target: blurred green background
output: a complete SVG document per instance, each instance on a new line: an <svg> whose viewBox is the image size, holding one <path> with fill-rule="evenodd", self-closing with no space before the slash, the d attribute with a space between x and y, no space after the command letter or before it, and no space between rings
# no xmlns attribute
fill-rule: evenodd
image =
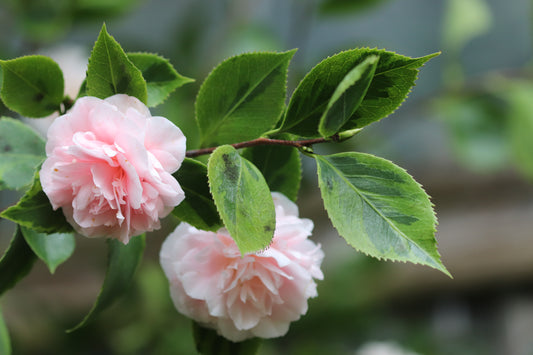
<svg viewBox="0 0 533 355"><path fill-rule="evenodd" d="M173 120L186 133L189 149L195 148L194 100L200 84L213 67L228 56L246 51L299 49L289 68L289 93L308 70L328 55L359 46L383 48L413 57L443 51L423 68L419 79L408 100L394 115L369 127L341 147L386 157L408 170L433 198L439 220L437 239L442 257L454 280L426 267L373 260L351 249L331 226L321 204L313 163L303 156L304 179L298 202L301 217L312 218L315 224L314 239L322 244L326 254L323 266L325 279L318 284L319 297L311 300L308 314L292 325L286 337L265 341L259 354L453 355L533 355L533 221L533 73L531 69L533 4L531 0L72 0L0 0L0 59L36 53L49 54L64 68L69 95L74 96L85 73L86 61L103 21L127 52L142 51L155 52L167 57L180 73L197 81L181 88L152 112ZM173 310L166 281L158 263L158 252L164 238L178 222L169 217L160 231L149 236L145 256L135 283L124 299L102 314L94 324L71 334L64 333L84 316L96 298L105 273L106 250L104 241L78 237L76 253L51 276L45 266L38 261L30 275L2 297L2 310L11 337L14 354L194 354L190 321ZM8 221L0 220L0 252L6 249L14 228ZM1 192L0 208L4 208L18 199L19 192ZM31 123L44 133L47 119ZM333 152L337 145L316 147L319 152ZM4 107L1 114L11 115Z"/></svg>

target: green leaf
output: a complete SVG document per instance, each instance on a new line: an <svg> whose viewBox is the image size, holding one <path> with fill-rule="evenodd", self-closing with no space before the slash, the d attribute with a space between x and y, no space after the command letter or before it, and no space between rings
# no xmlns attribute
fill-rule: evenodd
<svg viewBox="0 0 533 355"><path fill-rule="evenodd" d="M342 80L335 90L320 120L318 129L320 134L324 137L328 137L333 135L338 132L345 123L349 120L363 100L371 83L375 73L379 57L374 55L369 55L365 60L353 68Z"/></svg>
<svg viewBox="0 0 533 355"><path fill-rule="evenodd" d="M270 191L276 191L283 194L293 201L297 199L302 173L300 156L299 152L296 148L285 146L258 146L256 147L248 148L243 151L242 156L254 164L263 175L269 187Z"/></svg>
<svg viewBox="0 0 533 355"><path fill-rule="evenodd" d="M39 55L32 55L5 61L0 60L0 65L2 68L3 77L0 97L8 108L24 116L31 117L45 117L59 110L64 96L64 86L63 75L59 65L50 58Z"/></svg>
<svg viewBox="0 0 533 355"><path fill-rule="evenodd" d="M86 325L105 309L111 305L127 292L128 288L131 284L136 271L142 259L143 252L145 247L145 235L140 235L130 239L129 243L126 245L116 239L107 239L109 251L108 260L108 266L105 279L99 295L95 303L90 311L80 323L66 332L72 332Z"/></svg>
<svg viewBox="0 0 533 355"><path fill-rule="evenodd" d="M14 236L8 248L3 256L0 260L0 295L12 287L29 273L36 259L36 256L24 239L19 226L17 226Z"/></svg>
<svg viewBox="0 0 533 355"><path fill-rule="evenodd" d="M127 55L129 60L141 71L147 86L147 106L152 107L156 106L164 102L169 95L176 89L181 86L188 83L194 82L194 80L180 75L173 67L168 60L155 54L147 53L128 53Z"/></svg>
<svg viewBox="0 0 533 355"><path fill-rule="evenodd" d="M233 342L221 336L219 336L215 330L206 328L199 325L195 322L193 322L193 333L194 339L198 353L204 355L253 355L257 353L263 339L258 338L254 338L239 342Z"/></svg>
<svg viewBox="0 0 533 355"><path fill-rule="evenodd" d="M61 210L53 210L48 198L42 189L38 172L35 175L32 187L22 197L17 204L6 209L0 214L0 217L8 219L25 227L32 229L37 232L48 233L68 233L74 231L66 220Z"/></svg>
<svg viewBox="0 0 533 355"><path fill-rule="evenodd" d="M281 53L271 53L267 52L242 54L225 60L211 72L200 88L196 102L196 118L199 126L202 139L202 146L213 146L254 139L259 137L274 126L281 116L283 111L286 92L286 81L288 64L294 54L295 50Z"/></svg>
<svg viewBox="0 0 533 355"><path fill-rule="evenodd" d="M0 308L0 354L6 355L10 355L11 353L11 346L9 332L4 320Z"/></svg>
<svg viewBox="0 0 533 355"><path fill-rule="evenodd" d="M315 155L318 171L319 185L326 210L333 224L341 236L356 249L373 257L428 265L450 275L441 262L436 246L435 234L436 218L429 198L422 188L406 171L387 160L366 154L349 152L325 156Z"/></svg>
<svg viewBox="0 0 533 355"><path fill-rule="evenodd" d="M252 163L241 157L233 147L226 145L218 148L213 152L208 162L208 176L211 193L214 198L215 204L226 227L242 253L254 252L265 248L270 244L275 228L275 211L273 201L265 179L260 172Z"/></svg>
<svg viewBox="0 0 533 355"><path fill-rule="evenodd" d="M54 273L57 266L64 262L72 255L75 245L74 233L53 233L49 234L43 233L39 233L31 229L25 227L21 227L22 233L27 243L33 251L47 266L52 274Z"/></svg>
<svg viewBox="0 0 533 355"><path fill-rule="evenodd" d="M173 214L182 221L190 224L198 229L205 230L216 231L223 225L210 192L207 176L207 166L200 162L186 157L180 168L173 175L177 180L185 193L185 199L173 210Z"/></svg>
<svg viewBox="0 0 533 355"><path fill-rule="evenodd" d="M137 98L145 104L147 101L147 90L146 83L140 70L130 61L118 42L111 36L107 32L105 24L104 24L90 56L87 72L87 87L86 91L88 96L94 96L103 99L116 94L126 94Z"/></svg>
<svg viewBox="0 0 533 355"><path fill-rule="evenodd" d="M36 169L45 157L45 142L38 134L29 127L17 120L4 117L0 119L0 190L5 189L17 189L28 185L33 181L33 177Z"/></svg>
<svg viewBox="0 0 533 355"><path fill-rule="evenodd" d="M280 131L288 132L307 137L319 137L318 128L320 120L337 88L350 71L370 56L378 56L379 60L371 83L363 100L348 121L343 125L342 130L350 130L363 127L387 116L394 112L406 98L417 77L419 67L439 53L419 58L411 58L383 50L364 48L360 48L339 53L324 60L316 66L305 76L296 89L290 100L284 122Z"/></svg>

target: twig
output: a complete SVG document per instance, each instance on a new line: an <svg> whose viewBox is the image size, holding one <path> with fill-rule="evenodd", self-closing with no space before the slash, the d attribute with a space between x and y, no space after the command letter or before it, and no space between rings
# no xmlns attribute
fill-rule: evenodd
<svg viewBox="0 0 533 355"><path fill-rule="evenodd" d="M246 148L255 146L266 145L278 145L289 146L293 147L300 148L308 147L314 144L327 142L338 141L339 139L338 134L330 137L324 138L320 138L294 141L286 140L263 138L258 138L253 140L232 144L230 145L237 149ZM194 150L190 150L186 152L186 157L190 158L212 153L217 147L210 147L206 148Z"/></svg>

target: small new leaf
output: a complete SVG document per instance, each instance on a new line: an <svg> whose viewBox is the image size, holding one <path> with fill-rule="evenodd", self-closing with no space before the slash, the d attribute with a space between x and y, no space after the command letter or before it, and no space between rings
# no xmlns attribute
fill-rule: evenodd
<svg viewBox="0 0 533 355"><path fill-rule="evenodd" d="M167 59L155 54L147 53L127 53L128 58L141 72L147 86L147 106L152 107L156 106L164 102L169 95L176 89L188 83L194 82L194 80L180 75L174 68Z"/></svg>
<svg viewBox="0 0 533 355"><path fill-rule="evenodd" d="M201 86L196 102L196 118L199 126L203 147L223 144L228 144L257 138L272 128L280 118L283 111L286 92L286 82L288 65L296 50L280 53L249 53L236 56L228 59L223 62L212 71Z"/></svg>
<svg viewBox="0 0 533 355"><path fill-rule="evenodd" d="M39 233L31 229L25 227L21 227L22 233L27 243L36 255L46 264L49 269L51 274L53 274L58 266L69 258L72 254L75 248L75 244L74 233L53 233L49 234L45 233Z"/></svg>
<svg viewBox="0 0 533 355"><path fill-rule="evenodd" d="M45 142L40 136L29 127L18 120L4 117L0 119L0 190L5 189L17 189L31 184L36 169L45 157Z"/></svg>
<svg viewBox="0 0 533 355"><path fill-rule="evenodd" d="M236 243L242 254L258 251L267 247L271 242L275 227L275 211L273 201L267 184L262 174L252 163L241 157L233 147L226 145L218 148L213 152L208 162L208 176L211 192L217 208L225 226Z"/></svg>
<svg viewBox="0 0 533 355"><path fill-rule="evenodd" d="M182 221L202 230L216 231L223 225L210 192L207 175L207 166L201 162L187 158L183 162L181 167L173 175L177 180L185 193L185 199L173 210L173 214Z"/></svg>
<svg viewBox="0 0 533 355"><path fill-rule="evenodd" d="M319 185L326 210L333 224L341 236L356 249L373 257L428 265L450 275L442 263L436 247L435 232L436 218L429 198L419 184L404 170L387 160L366 154L349 152L325 156L315 155L318 171Z"/></svg>
<svg viewBox="0 0 533 355"><path fill-rule="evenodd" d="M140 70L130 61L118 42L113 37L109 35L104 24L90 55L87 73L86 95L93 96L103 99L116 94L126 94L137 98L145 104L147 101L147 90L146 83Z"/></svg>
<svg viewBox="0 0 533 355"><path fill-rule="evenodd" d="M0 213L0 217L8 219L20 225L41 233L69 233L74 230L66 220L61 210L53 210L48 198L42 189L38 172L34 176L33 184L29 190L24 194L17 204L6 209Z"/></svg>
<svg viewBox="0 0 533 355"><path fill-rule="evenodd" d="M370 56L378 56L379 60L375 69L370 85L367 89L363 99L343 126L340 131L350 130L363 127L389 115L397 109L407 96L417 78L418 68L430 59L435 57L438 53L419 58L411 58L383 50L364 48L360 48L339 53L322 61L305 76L296 89L290 100L282 127L280 131L293 133L305 137L314 137L319 136L319 124L333 97L339 86L351 71ZM361 93L354 87L355 95ZM362 83L371 78L366 77ZM349 90L346 94L350 94Z"/></svg>
<svg viewBox="0 0 533 355"><path fill-rule="evenodd" d="M318 129L320 134L324 137L328 137L336 134L355 112L365 96L374 76L379 57L374 55L369 55L366 59L351 70L342 80L335 90L320 120Z"/></svg>
<svg viewBox="0 0 533 355"><path fill-rule="evenodd" d="M36 259L36 256L26 242L22 234L19 226L17 226L14 236L7 250L0 260L0 295L12 287L29 273Z"/></svg>
<svg viewBox="0 0 533 355"><path fill-rule="evenodd" d="M127 292L130 285L141 261L145 246L145 235L140 235L130 239L129 243L126 245L116 239L107 239L109 253L108 258L108 265L105 279L97 299L91 310L79 324L66 332L72 332L86 325L105 309L111 305Z"/></svg>
<svg viewBox="0 0 533 355"><path fill-rule="evenodd" d="M13 111L17 112L23 116L32 117L45 117L59 110L64 96L64 87L63 74L58 64L50 58L39 55L32 55L5 61L0 61L3 75L0 96L5 105Z"/></svg>

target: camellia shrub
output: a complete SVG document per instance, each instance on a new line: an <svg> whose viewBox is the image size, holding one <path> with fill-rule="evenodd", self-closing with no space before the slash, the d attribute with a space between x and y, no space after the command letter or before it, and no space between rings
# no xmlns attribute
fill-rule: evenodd
<svg viewBox="0 0 533 355"><path fill-rule="evenodd" d="M429 198L420 185L403 169L382 158L354 151L321 156L313 151L314 144L334 144L351 138L370 124L390 115L406 98L417 77L420 67L438 54L411 58L383 50L366 48L351 49L324 59L306 74L288 99L286 89L288 66L296 50L239 54L222 62L206 77L196 97L195 108L201 143L198 149L186 150L186 138L180 129L164 117L152 116L149 109L163 102L170 93L193 80L180 75L165 58L150 53L126 53L103 26L89 59L86 78L76 98L65 97L63 75L58 65L48 57L35 55L1 61L1 99L8 108L22 116L36 118L60 113L48 130L46 141L18 119L3 117L0 121L0 188L23 189L24 194L16 204L2 211L0 216L17 224L15 234L0 262L0 293L6 292L29 272L35 259L41 259L52 272L73 253L76 235L107 238L109 253L108 268L101 292L89 314L69 331L77 331L123 294L130 283L150 237L144 233L159 229L161 219L173 213L181 222L161 246L161 266L169 281L171 297L178 311L193 319L197 351L208 354L225 349L231 353L256 353L260 339L284 336L292 323L307 312L309 298L317 296L317 281L327 277L320 269L324 254L320 245L310 239L314 222L300 217L296 202L301 180L301 158L316 161L318 181L325 209L338 233L355 249L375 258L424 264L450 275L439 259L435 237L436 218ZM195 158L208 154L207 165ZM2 331L3 344L8 344L7 333Z"/></svg>

